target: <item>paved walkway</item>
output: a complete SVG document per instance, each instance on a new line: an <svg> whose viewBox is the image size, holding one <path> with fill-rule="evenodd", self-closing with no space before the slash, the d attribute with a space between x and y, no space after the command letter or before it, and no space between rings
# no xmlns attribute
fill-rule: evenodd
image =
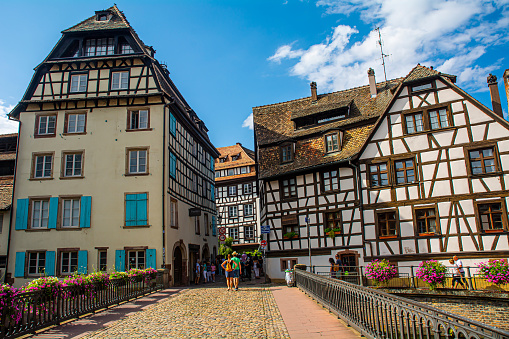
<svg viewBox="0 0 509 339"><path fill-rule="evenodd" d="M311 298L297 288L289 288L285 286L271 287L271 289L291 339L333 338L340 339L346 339L361 338L359 333L348 327L333 314L329 312Z"/></svg>

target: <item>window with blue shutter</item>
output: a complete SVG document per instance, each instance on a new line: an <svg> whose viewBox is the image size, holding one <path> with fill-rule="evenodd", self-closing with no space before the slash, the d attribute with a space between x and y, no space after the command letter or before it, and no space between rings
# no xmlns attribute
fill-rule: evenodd
<svg viewBox="0 0 509 339"><path fill-rule="evenodd" d="M51 199L50 197L49 208L49 213L48 228L51 229L55 229L57 224L59 198L57 197L52 197Z"/></svg>
<svg viewBox="0 0 509 339"><path fill-rule="evenodd" d="M176 178L176 156L171 151L170 153L170 175L172 178Z"/></svg>
<svg viewBox="0 0 509 339"><path fill-rule="evenodd" d="M55 270L56 252L54 251L46 251L45 260L45 275L48 276L54 276L55 274Z"/></svg>
<svg viewBox="0 0 509 339"><path fill-rule="evenodd" d="M83 228L90 228L91 210L91 196L83 196L82 195L80 205L81 203L80 209L81 207L80 216L80 227Z"/></svg>
<svg viewBox="0 0 509 339"><path fill-rule="evenodd" d="M212 216L212 236L216 236L216 217L214 216Z"/></svg>
<svg viewBox="0 0 509 339"><path fill-rule="evenodd" d="M139 194L126 194L125 209L125 226L144 226L148 225L147 206L148 199L147 198L147 193L143 193Z"/></svg>
<svg viewBox="0 0 509 339"><path fill-rule="evenodd" d="M78 253L78 270L77 268L78 274L87 274L88 269L88 254L86 250L80 250Z"/></svg>
<svg viewBox="0 0 509 339"><path fill-rule="evenodd" d="M123 250L116 250L115 261L115 270L118 272L125 271L125 251Z"/></svg>
<svg viewBox="0 0 509 339"><path fill-rule="evenodd" d="M19 199L17 200L16 209L16 220L15 229L18 230L22 230L27 229L28 218L29 200L30 199Z"/></svg>
<svg viewBox="0 0 509 339"><path fill-rule="evenodd" d="M16 252L15 271L15 277L24 277L25 273L25 261L26 253L24 252Z"/></svg>
<svg viewBox="0 0 509 339"><path fill-rule="evenodd" d="M211 161L210 159L211 164L211 168L210 168L213 172L214 170L214 158L211 156L210 155Z"/></svg>
<svg viewBox="0 0 509 339"><path fill-rule="evenodd" d="M215 188L213 183L211 183L211 200L214 201L215 199Z"/></svg>
<svg viewBox="0 0 509 339"><path fill-rule="evenodd" d="M174 135L175 137L176 133L176 120L173 114L170 111L170 133Z"/></svg>
<svg viewBox="0 0 509 339"><path fill-rule="evenodd" d="M156 249L146 249L146 268L152 268L156 269Z"/></svg>

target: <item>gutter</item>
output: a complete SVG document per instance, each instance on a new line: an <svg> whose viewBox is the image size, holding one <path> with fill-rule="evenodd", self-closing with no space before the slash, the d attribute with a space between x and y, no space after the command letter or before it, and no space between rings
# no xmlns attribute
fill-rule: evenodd
<svg viewBox="0 0 509 339"><path fill-rule="evenodd" d="M166 241L166 237L165 230L166 232L165 215L165 205L166 191L165 186L166 188L165 173L166 173L165 166L166 152L168 151L168 147L166 145L166 111L168 107L168 103L163 106L163 155L162 164L163 168L162 175L162 253L162 268L165 268L166 260L166 246L165 248Z"/></svg>

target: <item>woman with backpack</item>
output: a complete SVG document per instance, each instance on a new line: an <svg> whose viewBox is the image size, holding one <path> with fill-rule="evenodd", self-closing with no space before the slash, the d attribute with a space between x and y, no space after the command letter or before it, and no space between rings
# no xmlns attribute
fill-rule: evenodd
<svg viewBox="0 0 509 339"><path fill-rule="evenodd" d="M227 258L221 265L221 266L224 270L226 274L227 290L233 290L234 285L233 281L234 275L234 270L238 267L237 263L234 262L236 261L231 260L231 254L228 254Z"/></svg>

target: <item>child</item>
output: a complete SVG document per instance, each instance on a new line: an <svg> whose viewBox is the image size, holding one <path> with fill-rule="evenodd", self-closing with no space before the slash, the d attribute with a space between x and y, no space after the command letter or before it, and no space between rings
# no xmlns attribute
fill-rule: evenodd
<svg viewBox="0 0 509 339"><path fill-rule="evenodd" d="M211 269L212 282L215 282L215 280L216 266L214 262L212 262Z"/></svg>
<svg viewBox="0 0 509 339"><path fill-rule="evenodd" d="M210 262L207 262L208 267L207 276L207 282L212 282L212 275L211 266Z"/></svg>

